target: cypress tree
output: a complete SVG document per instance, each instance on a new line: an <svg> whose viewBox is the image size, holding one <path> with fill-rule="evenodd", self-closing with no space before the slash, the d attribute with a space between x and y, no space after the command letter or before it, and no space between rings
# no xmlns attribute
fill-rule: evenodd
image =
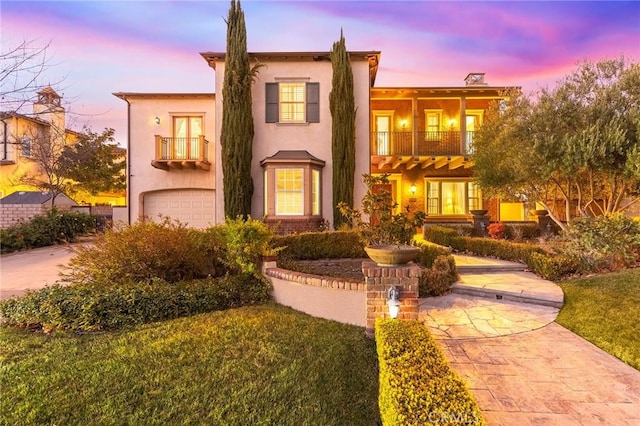
<svg viewBox="0 0 640 426"><path fill-rule="evenodd" d="M333 220L335 229L346 222L346 218L341 214L337 206L341 201L353 208L353 199L355 164L355 123L356 115L354 93L353 75L349 55L346 49L345 40L341 29L340 41L334 43L331 54L331 59L333 71L332 82L332 89L330 95L330 109L332 121L333 199Z"/></svg>
<svg viewBox="0 0 640 426"><path fill-rule="evenodd" d="M252 98L251 91L252 77L247 49L246 30L244 16L239 0L231 0L227 23L227 42L225 68L222 92L222 125L220 139L222 150L222 156L221 160L223 175L224 209L226 218L235 218L241 215L245 220L251 211L251 200L253 193L253 183L251 175L252 149L254 133L254 126L252 112Z"/></svg>

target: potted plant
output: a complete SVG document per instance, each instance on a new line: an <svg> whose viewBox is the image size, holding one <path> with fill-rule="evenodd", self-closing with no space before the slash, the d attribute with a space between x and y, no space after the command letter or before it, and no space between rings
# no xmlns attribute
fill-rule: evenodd
<svg viewBox="0 0 640 426"><path fill-rule="evenodd" d="M358 233L368 255L373 260L380 266L387 266L407 263L416 258L421 249L411 245L417 227L421 227L427 215L423 211L410 212L409 207L398 213L393 212L398 206L393 200L388 178L388 174L374 176L369 174L364 174L363 179L367 189L362 201L362 212L367 216L367 220L363 220L361 211L349 207L346 203L340 203L338 206L341 213L350 220L353 227Z"/></svg>

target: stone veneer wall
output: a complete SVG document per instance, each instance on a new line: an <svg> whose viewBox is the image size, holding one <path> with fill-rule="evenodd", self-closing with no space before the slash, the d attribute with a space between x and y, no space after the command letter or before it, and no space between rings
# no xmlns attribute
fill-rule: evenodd
<svg viewBox="0 0 640 426"><path fill-rule="evenodd" d="M317 317L365 327L365 332L369 337L373 337L375 319L379 317L388 317L387 292L394 284L400 291L401 308L398 319L418 319L418 284L421 268L413 263L406 265L390 267L382 267L369 260L362 263L364 283L347 282L331 277L314 275L278 268L275 261L266 261L263 265L263 272L271 281L274 287L273 296L276 302Z"/></svg>

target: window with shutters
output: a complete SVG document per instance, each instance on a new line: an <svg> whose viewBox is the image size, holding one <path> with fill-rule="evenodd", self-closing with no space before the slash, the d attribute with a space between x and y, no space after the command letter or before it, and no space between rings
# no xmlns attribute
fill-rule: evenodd
<svg viewBox="0 0 640 426"><path fill-rule="evenodd" d="M319 83L294 81L290 82L266 83L266 123L290 123L294 124L313 123L319 123Z"/></svg>

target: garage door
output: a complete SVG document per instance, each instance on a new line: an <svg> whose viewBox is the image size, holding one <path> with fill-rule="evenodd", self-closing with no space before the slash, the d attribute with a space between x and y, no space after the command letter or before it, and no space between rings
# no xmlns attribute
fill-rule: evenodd
<svg viewBox="0 0 640 426"><path fill-rule="evenodd" d="M215 199L213 190L185 189L180 190L172 190L158 191L149 193L144 196L144 215L156 221L160 220L159 215L176 219L190 227L199 228L205 228L214 224L215 220Z"/></svg>

